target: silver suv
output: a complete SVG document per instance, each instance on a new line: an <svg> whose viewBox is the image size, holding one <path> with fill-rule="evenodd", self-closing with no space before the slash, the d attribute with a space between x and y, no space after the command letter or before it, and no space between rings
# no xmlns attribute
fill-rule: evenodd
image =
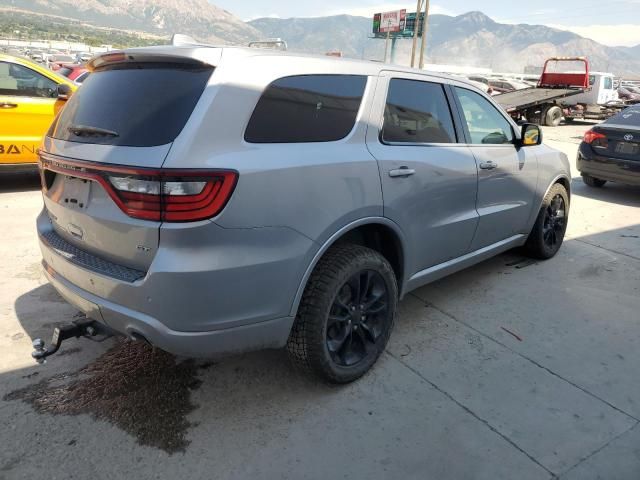
<svg viewBox="0 0 640 480"><path fill-rule="evenodd" d="M332 382L350 382L369 370L384 349L394 322L398 301L409 291L507 250L523 246L538 259L554 257L562 242L568 221L570 174L567 156L541 144L541 132L536 125L517 126L489 97L461 79L388 65L323 57L298 56L276 51L186 45L134 49L97 56L89 64L92 74L68 103L48 132L39 155L45 207L37 222L46 275L58 292L100 326L184 356L207 356L286 346L295 361Z"/></svg>

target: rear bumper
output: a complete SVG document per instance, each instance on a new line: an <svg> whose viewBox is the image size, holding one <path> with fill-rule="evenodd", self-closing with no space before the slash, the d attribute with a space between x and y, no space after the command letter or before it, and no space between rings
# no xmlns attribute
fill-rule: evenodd
<svg viewBox="0 0 640 480"><path fill-rule="evenodd" d="M109 329L124 335L139 339L142 337L154 345L173 354L191 357L214 357L255 350L284 347L293 322L293 317L285 317L243 326L221 330L202 332L182 332L169 329L156 319L101 298L79 288L58 274L47 263L43 262L46 277L63 298L83 312L90 318L106 325Z"/></svg>
<svg viewBox="0 0 640 480"><path fill-rule="evenodd" d="M598 179L621 183L631 185L640 185L640 161L631 160L607 157L595 154L590 146L583 142L579 148L577 158L577 169L583 175L588 175Z"/></svg>
<svg viewBox="0 0 640 480"><path fill-rule="evenodd" d="M46 275L50 282L66 300L91 318L124 335L144 337L151 343L171 353L192 357L215 356L269 348L279 348L285 345L292 325L291 306L304 271L307 256L315 251L308 239L289 229L224 229L212 223L206 230L211 232L209 237L200 228L189 241L189 233L184 231L166 232L162 234L165 245L160 247L148 271L137 277L131 277L128 271L116 270L102 264L109 261L96 258L83 258L79 252L51 241L52 223L44 210L38 219L38 232Z"/></svg>

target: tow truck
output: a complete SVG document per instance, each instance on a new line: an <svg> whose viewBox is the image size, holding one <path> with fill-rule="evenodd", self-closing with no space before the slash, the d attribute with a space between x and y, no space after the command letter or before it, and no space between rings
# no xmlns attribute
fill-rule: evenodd
<svg viewBox="0 0 640 480"><path fill-rule="evenodd" d="M585 57L553 57L546 61L537 86L493 96L500 106L517 121L522 120L548 126L558 126L563 118L567 121L578 119L605 119L619 112L625 106L619 100L613 85L613 74L600 72L590 72L589 63ZM574 64L578 63L585 69L562 71L561 65Z"/></svg>

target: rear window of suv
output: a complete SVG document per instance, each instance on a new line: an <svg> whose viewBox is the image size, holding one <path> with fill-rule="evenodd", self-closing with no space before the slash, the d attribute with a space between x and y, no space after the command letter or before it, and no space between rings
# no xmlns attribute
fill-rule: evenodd
<svg viewBox="0 0 640 480"><path fill-rule="evenodd" d="M181 132L197 103L213 71L213 67L168 64L164 63L139 63L97 71L88 77L81 88L72 96L49 132L49 136L58 139L82 143L102 144L118 146L151 147L171 143ZM79 127L87 127L84 131Z"/></svg>
<svg viewBox="0 0 640 480"><path fill-rule="evenodd" d="M269 85L258 102L245 131L245 141L252 143L292 143L337 141L346 137L354 127L367 80L367 76L345 75L306 75L281 78Z"/></svg>

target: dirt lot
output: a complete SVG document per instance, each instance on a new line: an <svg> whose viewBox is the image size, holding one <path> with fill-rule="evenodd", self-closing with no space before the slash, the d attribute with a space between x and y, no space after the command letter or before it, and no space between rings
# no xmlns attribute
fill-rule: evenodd
<svg viewBox="0 0 640 480"><path fill-rule="evenodd" d="M414 292L405 299L387 352L369 375L349 387L333 387L320 384L291 369L283 352L262 352L210 363L179 360L141 345L109 340L103 343L70 340L45 366L36 366L30 359L31 337L49 336L53 324L71 319L76 312L61 299L42 277L33 221L42 205L37 181L34 177L0 178L0 349L0 479L29 478L260 478L320 478L549 479L640 479L640 348L640 188L609 184L602 190L589 189L576 178L568 238L559 256L549 262L534 263L512 252ZM585 123L545 130L546 142L574 158L581 136L590 125Z"/></svg>

